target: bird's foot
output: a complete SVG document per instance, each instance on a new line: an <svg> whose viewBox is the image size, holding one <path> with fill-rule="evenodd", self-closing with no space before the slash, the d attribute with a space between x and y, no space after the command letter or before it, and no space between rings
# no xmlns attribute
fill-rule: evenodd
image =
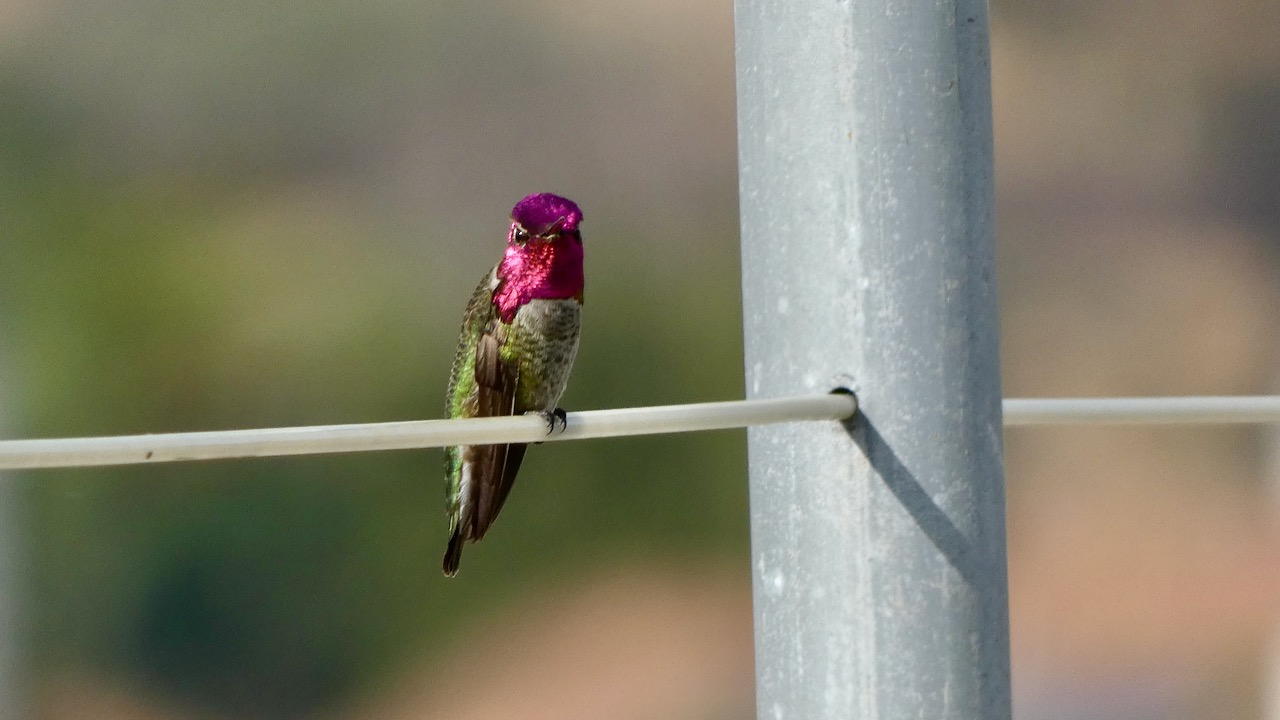
<svg viewBox="0 0 1280 720"><path fill-rule="evenodd" d="M547 425L547 434L548 436L557 431L557 425L560 432L564 432L567 428L567 412L561 408L556 408L551 411L531 411L524 413L527 415L536 415L541 417ZM533 444L538 445L543 444L540 442L534 442Z"/></svg>
<svg viewBox="0 0 1280 720"><path fill-rule="evenodd" d="M565 410L557 407L553 410L548 412L540 412L538 413L548 425L547 435L550 435L557 431L557 425L559 425L559 431L564 432L567 428L567 414Z"/></svg>

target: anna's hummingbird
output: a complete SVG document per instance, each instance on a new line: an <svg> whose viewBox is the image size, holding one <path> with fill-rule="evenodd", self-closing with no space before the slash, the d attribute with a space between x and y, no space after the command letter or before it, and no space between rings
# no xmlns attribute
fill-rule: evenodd
<svg viewBox="0 0 1280 720"><path fill-rule="evenodd" d="M512 210L505 252L500 262L482 278L466 309L448 388L448 417L461 418L513 415L535 412L546 417L551 429L564 420L564 411L558 408L578 348L583 288L583 245L578 227L583 216L574 201L544 192L524 197ZM524 444L454 446L447 450L447 504L452 530L442 565L446 576L456 575L464 542L480 540L499 512L511 488L528 445Z"/></svg>

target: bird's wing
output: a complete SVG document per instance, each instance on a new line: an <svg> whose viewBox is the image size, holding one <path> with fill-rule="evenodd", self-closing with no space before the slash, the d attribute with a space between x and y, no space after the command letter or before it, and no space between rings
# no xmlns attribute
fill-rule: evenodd
<svg viewBox="0 0 1280 720"><path fill-rule="evenodd" d="M496 517L509 493L527 448L525 444L472 446L473 468L471 476L476 500L470 535L472 540L479 540ZM486 331L480 338L476 350L475 377L478 390L477 401L478 417L515 415L516 396L519 379L519 368L516 363L502 358L500 341L495 333Z"/></svg>

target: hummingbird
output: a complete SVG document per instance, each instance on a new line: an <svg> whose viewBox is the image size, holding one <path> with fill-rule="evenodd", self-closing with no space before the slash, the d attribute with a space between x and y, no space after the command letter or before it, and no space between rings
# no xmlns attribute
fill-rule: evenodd
<svg viewBox="0 0 1280 720"><path fill-rule="evenodd" d="M578 349L583 298L583 247L579 226L583 216L575 202L548 192L523 197L512 209L504 253L499 263L483 276L466 308L447 392L447 415L453 419L538 413L548 422L548 432L565 423L565 412L558 407ZM524 442L501 445L450 446L446 459L446 501L451 534L443 560L444 575L456 576L464 543L481 540L507 499L526 451Z"/></svg>

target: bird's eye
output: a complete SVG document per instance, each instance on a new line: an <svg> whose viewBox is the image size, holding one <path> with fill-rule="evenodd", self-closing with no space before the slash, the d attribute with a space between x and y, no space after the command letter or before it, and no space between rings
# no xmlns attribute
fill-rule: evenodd
<svg viewBox="0 0 1280 720"><path fill-rule="evenodd" d="M523 228L517 226L514 231L513 238L516 243L523 245L529 240L529 233Z"/></svg>

